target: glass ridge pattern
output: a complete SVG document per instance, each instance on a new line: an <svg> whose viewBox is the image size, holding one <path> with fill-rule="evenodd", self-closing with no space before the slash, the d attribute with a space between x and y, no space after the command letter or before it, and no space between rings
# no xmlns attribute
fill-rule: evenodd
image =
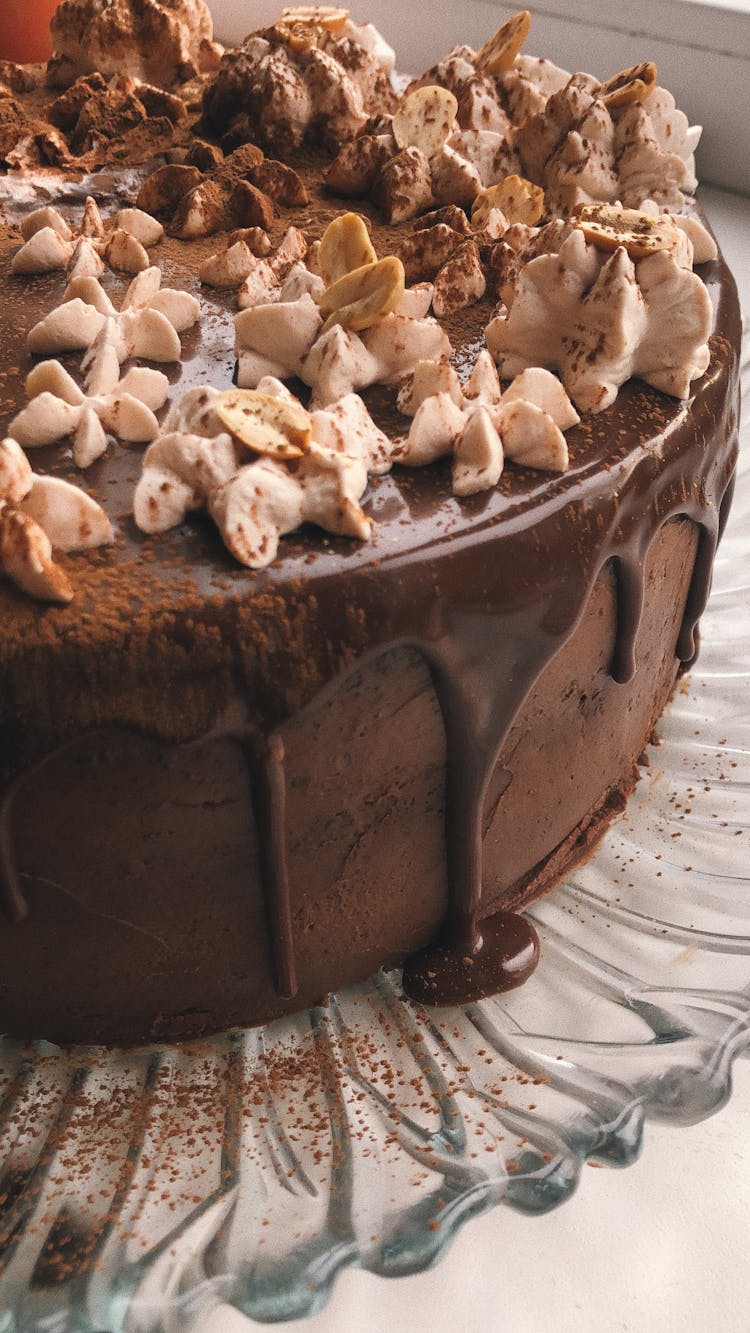
<svg viewBox="0 0 750 1333"><path fill-rule="evenodd" d="M700 659L660 723L661 742L624 814L613 824L595 856L554 893L528 909L542 939L542 961L531 985L461 1010L424 1012L402 1000L396 974L383 974L321 1007L265 1027L178 1046L124 1052L0 1042L0 1333L151 1333L158 1329L188 1329L221 1300L266 1323L302 1316L321 1308L340 1269L355 1264L387 1277L416 1272L432 1264L466 1220L499 1204L525 1214L545 1212L571 1196L586 1161L625 1166L637 1158L648 1120L687 1126L715 1112L730 1095L732 1062L750 1046L750 704L750 574L750 441L745 440L732 516L717 558ZM743 348L743 402L749 406L748 335Z"/></svg>

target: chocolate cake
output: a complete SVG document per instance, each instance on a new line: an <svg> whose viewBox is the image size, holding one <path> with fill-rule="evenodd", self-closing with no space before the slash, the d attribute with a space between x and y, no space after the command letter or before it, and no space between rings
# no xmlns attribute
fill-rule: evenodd
<svg viewBox="0 0 750 1333"><path fill-rule="evenodd" d="M708 367L679 398L630 376L601 411L587 409L565 434L569 466L556 474L514 462L490 488L463 496L452 489L450 460L371 476L362 504L368 542L304 525L282 537L275 560L245 568L226 550L206 513L190 513L168 531L142 532L132 516L143 450L119 439L81 473L65 445L44 443L29 453L35 472L82 484L111 519L115 541L56 561L72 585L72 600L48 604L0 581L0 1030L62 1042L142 1042L261 1022L309 1005L336 988L404 963L406 991L426 1003L459 1003L521 982L533 972L539 943L518 909L550 888L587 853L634 786L641 757L683 667L693 660L717 542L727 516L736 454L739 315L733 282L719 256L697 268L714 308ZM172 289L198 297L201 319L182 334L182 360L168 366L172 401L195 385L230 390L235 372L234 293L206 289L198 277L217 242L172 237L149 254ZM9 271L20 242L21 203L9 212L0 250L3 434L24 407L23 376L34 366L26 335L63 297L59 272L28 278ZM312 243L343 210L324 183L331 147L302 147L293 161L310 201L278 209L268 232L276 248L292 223ZM447 307L440 320L465 388L508 274L507 263L482 297ZM403 244L404 229L383 219L383 191L357 201L377 254L390 255ZM361 390L371 418L390 440L407 434L391 382ZM97 193L103 211L121 206L116 174ZM66 195L66 211L79 217L90 182ZM118 311L126 284L107 274L101 280Z"/></svg>

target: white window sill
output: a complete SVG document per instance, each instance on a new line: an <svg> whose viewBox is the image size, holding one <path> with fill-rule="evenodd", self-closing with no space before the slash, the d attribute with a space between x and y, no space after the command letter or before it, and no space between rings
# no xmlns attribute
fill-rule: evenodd
<svg viewBox="0 0 750 1333"><path fill-rule="evenodd" d="M591 0L543 0L534 9L528 51L545 55L569 70L587 69L602 78L647 58L657 62L660 82L671 91L692 122L705 126L698 154L699 179L750 195L750 154L748 150L748 90L750 86L750 4L737 0L660 0L619 0L592 6ZM477 47L519 5L498 4L490 0L438 0L414 10L394 0L350 0L354 17L373 20L397 50L400 68L417 71L428 66L453 45L463 41ZM240 42L250 27L249 11L243 0L209 0L218 38L230 42ZM256 0L252 7L253 28L276 19L285 0Z"/></svg>

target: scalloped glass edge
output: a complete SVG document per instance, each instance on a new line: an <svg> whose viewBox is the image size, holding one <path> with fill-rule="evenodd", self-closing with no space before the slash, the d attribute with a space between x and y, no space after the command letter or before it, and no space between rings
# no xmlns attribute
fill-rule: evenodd
<svg viewBox="0 0 750 1333"><path fill-rule="evenodd" d="M637 1159L648 1120L687 1126L717 1111L730 1096L732 1061L750 1045L750 704L750 537L750 448L742 455L732 516L718 555L698 666L678 688L636 793L593 857L554 893L528 910L542 937L542 963L530 986L461 1010L423 1012L402 999L396 975L385 974L291 1020L186 1045L125 1053L83 1048L65 1054L40 1042L31 1048L0 1039L0 1294L0 1333L141 1333L187 1329L221 1301L264 1323L304 1316L324 1306L338 1271L355 1264L386 1277L418 1272L434 1263L466 1219L501 1204L526 1214L545 1212L571 1196L585 1161L624 1166Z"/></svg>

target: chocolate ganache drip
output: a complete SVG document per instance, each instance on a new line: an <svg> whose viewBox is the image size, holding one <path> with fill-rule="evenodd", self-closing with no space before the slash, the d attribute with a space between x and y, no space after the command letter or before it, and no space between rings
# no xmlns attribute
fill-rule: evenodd
<svg viewBox="0 0 750 1333"><path fill-rule="evenodd" d="M269 921L269 935L274 961L277 993L291 999L298 990L293 935L289 877L286 853L286 782L284 741L278 732L267 736L253 737L246 746L251 778L265 897Z"/></svg>

